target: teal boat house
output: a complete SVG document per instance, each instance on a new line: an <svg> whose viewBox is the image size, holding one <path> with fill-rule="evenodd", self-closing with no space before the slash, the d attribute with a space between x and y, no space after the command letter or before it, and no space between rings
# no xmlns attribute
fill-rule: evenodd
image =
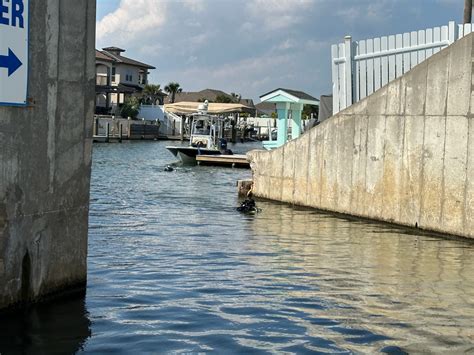
<svg viewBox="0 0 474 355"><path fill-rule="evenodd" d="M261 102L266 102L275 103L278 117L277 124L277 139L273 141L270 132L269 135L269 141L263 141L263 147L269 150L280 147L290 140L298 138L301 134L301 123L303 107L305 105L314 105L319 106L319 100L305 93L300 91L279 88L270 92L260 96ZM291 120L291 135L289 135L288 124L288 120Z"/></svg>

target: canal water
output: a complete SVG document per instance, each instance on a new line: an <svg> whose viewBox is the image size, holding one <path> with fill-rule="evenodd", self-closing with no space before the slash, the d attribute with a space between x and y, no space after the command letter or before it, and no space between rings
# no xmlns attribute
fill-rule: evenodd
<svg viewBox="0 0 474 355"><path fill-rule="evenodd" d="M58 301L4 317L0 325L0 353L220 353L412 353L474 353L474 244L412 233L386 225L345 219L307 209L266 201L257 202L262 212L255 215L237 214L236 179L250 178L250 171L205 166L177 167L173 172L165 172L164 167L175 159L165 149L166 142L129 142L121 144L95 145L93 155L87 296ZM252 147L239 145L234 150Z"/></svg>

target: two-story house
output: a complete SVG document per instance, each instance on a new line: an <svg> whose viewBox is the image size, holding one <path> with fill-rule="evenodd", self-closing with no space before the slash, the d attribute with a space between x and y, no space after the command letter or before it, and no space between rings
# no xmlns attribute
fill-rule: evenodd
<svg viewBox="0 0 474 355"><path fill-rule="evenodd" d="M140 93L148 82L149 69L157 69L152 66L124 56L122 54L126 50L116 47L106 47L102 51L96 50L96 113L104 114L115 113L118 106L120 106L128 95L136 95ZM160 101L164 100L161 97Z"/></svg>

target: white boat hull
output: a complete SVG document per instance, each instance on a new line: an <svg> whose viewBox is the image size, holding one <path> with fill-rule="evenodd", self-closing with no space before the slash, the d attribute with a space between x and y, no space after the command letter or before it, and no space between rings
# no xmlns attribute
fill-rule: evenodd
<svg viewBox="0 0 474 355"><path fill-rule="evenodd" d="M175 156L179 158L183 163L188 164L196 164L196 155L220 155L220 150L214 149L191 147L167 146L166 148Z"/></svg>

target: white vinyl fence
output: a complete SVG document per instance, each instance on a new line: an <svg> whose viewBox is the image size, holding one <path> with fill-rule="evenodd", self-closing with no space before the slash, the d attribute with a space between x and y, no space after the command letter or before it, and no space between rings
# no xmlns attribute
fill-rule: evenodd
<svg viewBox="0 0 474 355"><path fill-rule="evenodd" d="M143 118L146 120L159 120L160 124L160 134L171 136L180 134L182 120L180 116L173 114L164 110L164 106L154 105L141 105L139 115L138 113L138 118Z"/></svg>
<svg viewBox="0 0 474 355"><path fill-rule="evenodd" d="M332 46L332 71L333 93L333 114L340 111L371 94L375 91L406 72L432 55L451 44L456 40L472 32L474 26L470 24L456 26L455 21L450 21L447 25L423 30L371 39L355 41L349 36L345 37L344 43Z"/></svg>

